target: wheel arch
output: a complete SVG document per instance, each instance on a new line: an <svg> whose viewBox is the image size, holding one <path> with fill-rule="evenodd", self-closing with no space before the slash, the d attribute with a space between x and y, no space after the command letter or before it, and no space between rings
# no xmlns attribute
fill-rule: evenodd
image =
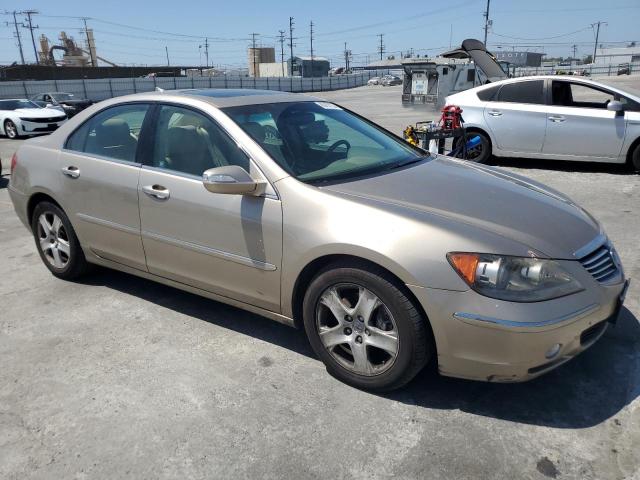
<svg viewBox="0 0 640 480"><path fill-rule="evenodd" d="M27 219L30 226L33 219L33 213L37 205L45 201L52 203L58 207L62 210L65 211L61 204L57 201L51 195L43 191L39 191L32 194L29 198L27 205Z"/></svg>
<svg viewBox="0 0 640 480"><path fill-rule="evenodd" d="M408 297L425 320L428 329L433 330L428 316L422 305L410 289L406 287L406 282L402 280L399 276L387 268L369 259L360 256L349 254L328 254L316 258L305 265L298 275L294 284L291 297L291 304L293 315L294 324L296 328L302 328L302 321L303 301L306 290L316 274L329 265L334 264L341 264L345 265L370 267L384 271L398 288ZM437 347L434 340L434 353ZM431 337L433 338L433 331Z"/></svg>
<svg viewBox="0 0 640 480"><path fill-rule="evenodd" d="M633 167L632 158L632 156L634 152L637 148L640 148L640 136L638 136L630 145L626 153L626 164L632 167Z"/></svg>

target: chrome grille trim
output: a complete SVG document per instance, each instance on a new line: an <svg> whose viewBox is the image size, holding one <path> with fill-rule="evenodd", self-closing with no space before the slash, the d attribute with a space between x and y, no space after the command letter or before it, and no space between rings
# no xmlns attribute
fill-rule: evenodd
<svg viewBox="0 0 640 480"><path fill-rule="evenodd" d="M611 250L610 244L605 240L605 243L598 246L593 250L585 254L578 259L584 268L592 275L594 279L600 283L605 283L619 275L619 269L614 260Z"/></svg>

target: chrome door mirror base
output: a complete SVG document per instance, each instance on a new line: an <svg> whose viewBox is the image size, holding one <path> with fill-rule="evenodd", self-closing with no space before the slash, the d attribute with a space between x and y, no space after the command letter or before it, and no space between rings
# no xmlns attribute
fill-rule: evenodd
<svg viewBox="0 0 640 480"><path fill-rule="evenodd" d="M212 193L227 194L234 194L260 196L265 193L266 186L266 182L254 180L246 170L239 166L233 165L218 167L206 170L203 174L202 180L205 188Z"/></svg>
<svg viewBox="0 0 640 480"><path fill-rule="evenodd" d="M612 111L619 112L623 112L624 110L624 105L622 102L615 100L611 100L607 105L607 110Z"/></svg>

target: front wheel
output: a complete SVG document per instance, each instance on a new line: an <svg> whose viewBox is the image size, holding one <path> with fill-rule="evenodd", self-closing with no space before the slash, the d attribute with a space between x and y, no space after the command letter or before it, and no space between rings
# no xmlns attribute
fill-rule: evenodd
<svg viewBox="0 0 640 480"><path fill-rule="evenodd" d="M303 309L304 326L312 347L331 374L340 380L355 387L375 391L389 391L405 385L427 364L433 350L430 330L418 309L387 273L380 269L357 265L349 266L333 265L319 273L311 283L304 298Z"/></svg>
<svg viewBox="0 0 640 480"><path fill-rule="evenodd" d="M638 144L633 151L630 158L629 159L631 168L635 170L636 172L640 173L640 144Z"/></svg>
<svg viewBox="0 0 640 480"><path fill-rule="evenodd" d="M16 139L19 137L17 125L16 127L15 123L11 120L6 120L4 126L5 135L10 139Z"/></svg>

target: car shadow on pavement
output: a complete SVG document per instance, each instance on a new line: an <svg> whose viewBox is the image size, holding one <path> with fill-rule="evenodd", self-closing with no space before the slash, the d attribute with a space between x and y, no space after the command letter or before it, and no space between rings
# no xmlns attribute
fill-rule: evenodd
<svg viewBox="0 0 640 480"><path fill-rule="evenodd" d="M7 176L0 175L0 189L7 188L9 184L9 177Z"/></svg>
<svg viewBox="0 0 640 480"><path fill-rule="evenodd" d="M613 416L640 395L640 325L637 318L627 309L623 308L617 324L609 329L595 345L568 363L541 377L526 383L508 384L477 382L440 376L433 365L424 369L415 379L402 389L390 393L378 394L380 398L431 409L454 410L515 422L559 428L586 428L602 423ZM303 332L251 313L180 290L127 274L100 268L83 282L89 285L101 285L138 297L163 307L290 350L298 354L316 358Z"/></svg>
<svg viewBox="0 0 640 480"><path fill-rule="evenodd" d="M404 389L384 395L388 398L406 403L433 409L455 409L477 415L486 416L514 422L561 428L587 428L602 423L613 416L640 395L640 325L638 319L624 306L617 323L609 326L603 337L593 346L575 358L549 373L528 382L506 384L469 381L439 376L433 367L425 369Z"/></svg>
<svg viewBox="0 0 640 480"><path fill-rule="evenodd" d="M634 175L633 171L627 164L619 164L592 162L571 161L549 160L531 159L498 157L492 156L486 163L492 166L535 169L570 172L603 173L618 175Z"/></svg>

